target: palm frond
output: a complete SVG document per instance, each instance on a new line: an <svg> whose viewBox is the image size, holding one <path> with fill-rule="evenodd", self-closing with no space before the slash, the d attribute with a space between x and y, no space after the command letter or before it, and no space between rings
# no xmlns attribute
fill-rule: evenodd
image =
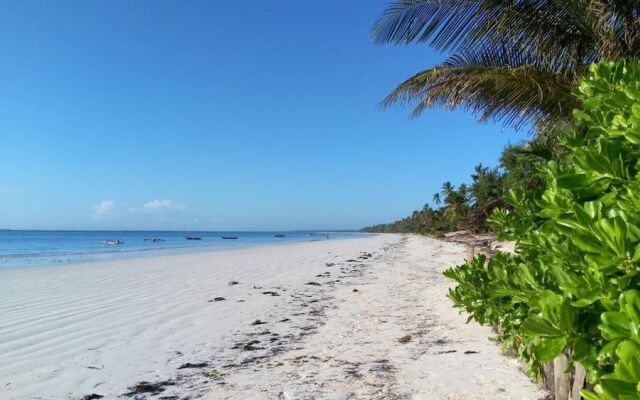
<svg viewBox="0 0 640 400"><path fill-rule="evenodd" d="M506 40L520 43L521 47L544 54L544 50L563 48L562 56L569 59L583 56L581 49L583 43L588 43L592 33L588 25L581 19L575 16L569 1L535 0L396 0L388 6L374 25L372 32L374 42L380 44L402 44L427 42L436 49L454 51L460 48L470 49L479 42L485 42L489 39L499 42ZM549 55L559 56L558 51L549 51Z"/></svg>
<svg viewBox="0 0 640 400"><path fill-rule="evenodd" d="M387 7L374 25L372 33L374 42L380 44L386 43L403 44L414 42L426 42L435 34L440 33L440 37L448 36L453 40L461 40L460 36L465 34L465 28L473 18L474 11L476 11L481 2L477 0L440 1L436 0L396 0Z"/></svg>
<svg viewBox="0 0 640 400"><path fill-rule="evenodd" d="M460 107L469 110L479 116L480 120L496 120L517 128L531 120L535 121L551 117L561 119L570 118L571 112L578 104L576 98L572 95L573 81L573 73L561 69L551 68L525 52L515 51L513 47L497 48L488 45L483 52L473 52L463 51L449 58L443 63L433 68L421 72L405 81L383 100L382 106L386 107L397 103L413 105L412 116L417 116L427 109L437 106L452 109Z"/></svg>
<svg viewBox="0 0 640 400"><path fill-rule="evenodd" d="M627 57L637 57L640 53L640 1L636 0L601 0L597 1L592 1L588 9L588 19L591 23L598 34L594 44L598 51L599 59L610 59L614 60Z"/></svg>
<svg viewBox="0 0 640 400"><path fill-rule="evenodd" d="M530 121L538 133L551 136L564 124L569 123L571 110L578 105L572 93L588 65L603 59L615 60L628 57L640 57L640 0L393 0L374 25L372 32L374 42L384 44L427 43L438 50L454 52L454 55L441 64L417 74L400 85L382 102L384 106L396 103L408 103L413 105L412 116L417 116L429 107L466 108L477 114L481 120L494 119L517 128Z"/></svg>

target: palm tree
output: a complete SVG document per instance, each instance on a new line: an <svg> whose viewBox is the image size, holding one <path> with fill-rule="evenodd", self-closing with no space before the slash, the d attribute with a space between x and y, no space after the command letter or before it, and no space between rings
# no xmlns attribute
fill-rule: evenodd
<svg viewBox="0 0 640 400"><path fill-rule="evenodd" d="M436 205L440 205L442 200L441 199L440 193L434 193L433 198L433 200Z"/></svg>
<svg viewBox="0 0 640 400"><path fill-rule="evenodd" d="M459 218L467 214L469 207L468 202L469 194L470 194L468 186L462 183L456 191L452 185L445 200L446 207L445 211L451 215L455 218ZM444 186L448 184L451 185L447 181Z"/></svg>
<svg viewBox="0 0 640 400"><path fill-rule="evenodd" d="M640 0L393 0L373 26L373 38L376 43L389 44L427 43L438 50L453 53L442 63L418 73L401 84L383 100L383 106L400 103L413 105L412 115L417 116L426 109L436 106L467 109L478 115L480 120L495 120L516 128L531 122L537 132L553 132L556 127L571 120L571 111L580 104L573 92L580 77L584 75L591 63L604 59L614 60L640 56Z"/></svg>
<svg viewBox="0 0 640 400"><path fill-rule="evenodd" d="M470 196L474 201L474 207L482 207L490 201L502 197L505 189L504 178L505 180L505 175L497 168L484 167L482 164L478 164L475 168L474 174L471 175L472 181L470 191L472 196Z"/></svg>
<svg viewBox="0 0 640 400"><path fill-rule="evenodd" d="M441 189L441 193L446 202L447 199L455 189L455 186L452 185L451 182L448 181L443 183Z"/></svg>
<svg viewBox="0 0 640 400"><path fill-rule="evenodd" d="M471 190L467 184L461 184L458 189L458 194L459 196L465 203L469 201L471 194Z"/></svg>

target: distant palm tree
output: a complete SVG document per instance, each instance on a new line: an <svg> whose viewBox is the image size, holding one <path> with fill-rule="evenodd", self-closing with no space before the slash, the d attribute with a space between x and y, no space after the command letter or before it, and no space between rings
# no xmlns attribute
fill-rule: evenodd
<svg viewBox="0 0 640 400"><path fill-rule="evenodd" d="M458 194L461 200L465 203L469 202L471 195L471 189L465 184L461 184L458 189Z"/></svg>
<svg viewBox="0 0 640 400"><path fill-rule="evenodd" d="M433 198L433 200L436 205L440 205L442 201L441 198L440 193L434 193Z"/></svg>
<svg viewBox="0 0 640 400"><path fill-rule="evenodd" d="M442 63L418 73L401 84L382 102L384 106L400 103L412 104L414 117L433 106L443 106L448 109L460 107L472 111L482 120L496 120L517 128L532 121L538 133L570 121L572 110L580 104L573 93L579 78L584 75L591 63L604 59L616 59L640 56L640 1L636 0L393 0L373 26L373 40L381 44L428 43L438 51L448 51L454 53Z"/></svg>
<svg viewBox="0 0 640 400"><path fill-rule="evenodd" d="M481 164L478 164L474 170L474 174L471 175L472 181L470 192L469 201L474 200L474 207L481 207L483 206L492 200L503 197L505 189L505 175L497 168L491 168L485 167Z"/></svg>
<svg viewBox="0 0 640 400"><path fill-rule="evenodd" d="M443 183L441 189L441 193L446 203L446 200L451 194L455 190L455 186L452 185L451 182L448 181Z"/></svg>

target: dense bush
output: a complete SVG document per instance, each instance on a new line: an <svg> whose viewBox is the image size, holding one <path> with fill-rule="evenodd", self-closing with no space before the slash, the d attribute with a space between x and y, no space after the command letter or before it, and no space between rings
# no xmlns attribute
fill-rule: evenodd
<svg viewBox="0 0 640 400"><path fill-rule="evenodd" d="M640 69L636 60L616 63L604 62L591 67L590 76L582 81L578 92L584 106L573 113L581 129L560 138L567 153L555 161L539 165L541 188L512 189L506 197L513 210L496 210L491 218L497 232L504 238L517 240L517 255L499 254L488 262L481 256L465 264L446 271L445 275L459 284L449 292L453 302L480 323L498 326L500 339L530 365L530 373L539 376L543 364L563 353L573 362L580 362L587 371L587 380L594 385L594 392L582 391L587 399L640 399L640 79Z"/></svg>

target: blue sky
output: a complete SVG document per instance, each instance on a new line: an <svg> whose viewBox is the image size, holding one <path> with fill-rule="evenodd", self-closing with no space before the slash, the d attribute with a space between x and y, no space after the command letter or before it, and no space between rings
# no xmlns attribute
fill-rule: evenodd
<svg viewBox="0 0 640 400"><path fill-rule="evenodd" d="M3 1L0 22L0 227L18 229L307 229L352 228L397 219L422 206L446 179L456 184L466 182L475 164L495 165L503 145L523 139L527 133L516 133L495 124L478 124L467 112L434 110L417 119L408 119L408 109L379 110L378 101L399 82L446 57L423 46L383 47L371 44L370 27L387 2L383 0L337 0L318 2L286 0L252 1L35 1Z"/></svg>

